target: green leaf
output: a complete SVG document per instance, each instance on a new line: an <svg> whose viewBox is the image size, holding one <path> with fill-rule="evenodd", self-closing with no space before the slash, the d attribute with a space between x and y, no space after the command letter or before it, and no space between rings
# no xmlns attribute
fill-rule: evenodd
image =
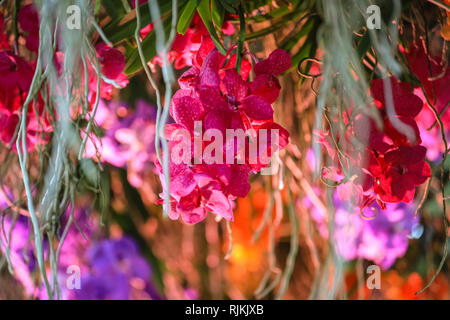
<svg viewBox="0 0 450 320"><path fill-rule="evenodd" d="M267 27L254 32L247 35L246 38L248 40L254 39L272 33L278 29L284 26L287 22L300 18L305 13L301 12L294 11L282 17L282 19L278 19L278 21L273 23L269 26Z"/></svg>
<svg viewBox="0 0 450 320"><path fill-rule="evenodd" d="M134 38L134 34L136 29L137 23L135 16L130 20L130 16L135 15L135 10L125 15L118 19L112 21L103 28L104 33L111 42L116 43L126 39ZM141 27L144 27L149 24L153 22L150 13L147 2L140 6L141 22ZM171 12L172 6L171 1L163 0L158 0L159 5L161 14L163 17ZM182 6L187 1L185 0L179 1L179 6ZM108 2L108 0L102 2Z"/></svg>
<svg viewBox="0 0 450 320"><path fill-rule="evenodd" d="M289 51L305 36L318 24L318 18L314 17L312 17L301 27L300 31L293 35L284 39L281 44L280 47L287 51Z"/></svg>
<svg viewBox="0 0 450 320"><path fill-rule="evenodd" d="M358 56L362 59L370 48L371 46L371 40L369 32L365 32L365 33L359 42L357 48Z"/></svg>
<svg viewBox="0 0 450 320"><path fill-rule="evenodd" d="M100 0L96 0L95 3L95 7L94 12L96 16L99 12L101 7L101 3L102 1Z"/></svg>
<svg viewBox="0 0 450 320"><path fill-rule="evenodd" d="M225 12L224 8L219 0L212 0L211 3L211 11L212 19L214 23L217 30L222 31L222 27L224 19Z"/></svg>
<svg viewBox="0 0 450 320"><path fill-rule="evenodd" d="M189 0L185 7L184 8L179 18L177 26L177 32L183 35L184 35L186 31L189 26L194 15L196 9L198 5L198 0Z"/></svg>
<svg viewBox="0 0 450 320"><path fill-rule="evenodd" d="M223 8L228 12L232 14L237 14L237 9L229 4L225 1L223 0L219 0Z"/></svg>
<svg viewBox="0 0 450 320"><path fill-rule="evenodd" d="M212 40L219 51L219 52L225 55L227 51L220 40L217 34L213 23L212 20L209 0L201 0L197 9L198 12L210 35Z"/></svg>
<svg viewBox="0 0 450 320"><path fill-rule="evenodd" d="M241 71L242 53L246 33L244 32L246 31L245 18L242 5L239 5L238 11L239 13L240 24L239 37L237 51L236 68L239 74L240 74Z"/></svg>
<svg viewBox="0 0 450 320"><path fill-rule="evenodd" d="M141 69L142 65L137 46L136 48L132 49L126 57L126 64L124 72L128 75L133 74ZM142 48L144 56L146 62L150 61L156 54L156 34L153 29L141 43ZM168 37L171 27L171 17L169 16L162 22L166 37Z"/></svg>
<svg viewBox="0 0 450 320"><path fill-rule="evenodd" d="M245 10L245 12L249 13L260 8L270 4L273 1L269 0L255 0L251 1L244 1L243 6ZM225 0L221 0L222 2L226 2L231 5L230 1Z"/></svg>
<svg viewBox="0 0 450 320"><path fill-rule="evenodd" d="M289 72L294 69L298 68L299 63L304 59L310 57L314 57L317 48L316 39L316 34L320 24L320 23L317 19L317 22L309 33L303 45L291 59L292 67L286 72ZM308 73L311 66L311 62L308 62L305 69L303 71L306 73ZM304 80L302 77L302 81Z"/></svg>
<svg viewBox="0 0 450 320"><path fill-rule="evenodd" d="M121 18L126 15L126 12L121 0L105 0L107 1L102 1L102 5L105 9L107 13L112 19L112 20L116 20Z"/></svg>
<svg viewBox="0 0 450 320"><path fill-rule="evenodd" d="M310 57L310 52L313 50L311 50L313 47L313 43L311 42L307 42L306 44L301 47L299 51L293 56L291 60L292 62L292 66L298 67L298 64L305 58ZM308 72L308 70L305 70L305 72Z"/></svg>
<svg viewBox="0 0 450 320"><path fill-rule="evenodd" d="M238 6L240 2L240 0L221 0L221 2L226 3L232 6Z"/></svg>
<svg viewBox="0 0 450 320"><path fill-rule="evenodd" d="M253 13L248 19L256 21L261 22L265 21L269 19L282 18L287 15L293 12L297 12L301 13L311 9L312 5L307 1L293 0L281 5L277 8L273 8L265 14L254 15L254 11L258 11L262 7L271 3L272 1L265 4L262 3L258 4L259 1L254 1L244 2L244 8L246 13Z"/></svg>

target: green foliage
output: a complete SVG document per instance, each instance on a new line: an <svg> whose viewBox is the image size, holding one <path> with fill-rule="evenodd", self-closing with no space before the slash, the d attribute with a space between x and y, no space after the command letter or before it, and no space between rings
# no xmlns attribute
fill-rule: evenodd
<svg viewBox="0 0 450 320"><path fill-rule="evenodd" d="M105 8L106 11L113 21L115 21L120 20L125 14L126 16L126 11L124 7L123 8L122 0L103 0L105 1L101 1L101 5Z"/></svg>
<svg viewBox="0 0 450 320"><path fill-rule="evenodd" d="M217 30L221 33L222 31L221 27L222 27L224 19L225 14L225 10L220 0L212 0L211 3L211 11L212 19L215 25Z"/></svg>
<svg viewBox="0 0 450 320"><path fill-rule="evenodd" d="M112 15L111 17L113 18L111 22L106 25L103 30L108 39L115 44L121 41L125 40L129 40L133 38L137 23L136 18L129 20L130 15L135 15L135 10L131 11L133 12L128 13L124 12L119 16L114 19ZM147 4L140 5L141 19L142 26L145 26L153 22ZM163 0L158 0L160 7L161 15L165 16L170 14L172 6L171 1ZM180 5L186 2L186 0L180 0ZM107 0L102 3L108 2Z"/></svg>
<svg viewBox="0 0 450 320"><path fill-rule="evenodd" d="M161 293L164 289L163 274L166 270L164 262L156 257L145 239L139 231L138 226L133 218L133 215L139 214L141 219L145 221L148 219L150 215L145 206L138 191L132 186L128 182L126 171L120 168L120 177L124 190L125 195L129 205L128 214L122 214L116 211L110 206L109 211L113 220L120 225L125 234L131 235L137 242L142 253L151 264L152 266L152 275L153 281L157 286Z"/></svg>
<svg viewBox="0 0 450 320"><path fill-rule="evenodd" d="M256 12L262 7L271 7L272 1L266 0L248 1L232 0L179 0L178 5L179 16L177 20L176 33L185 34L190 25L195 14L197 12L205 25L215 46L222 54L226 54L227 49L221 39L222 33L222 26L226 15L234 15L229 17L233 20L239 19L238 50L242 50L244 41L261 37L270 34L283 27L288 23L294 21L304 24L300 29L288 35L281 43L281 47L288 51L292 51L296 44L303 41L303 45L296 52L292 52L294 68L305 57L313 55L317 47L316 43L316 33L321 20L315 11L316 0L302 1L298 0L284 1L263 15ZM112 0L100 2L111 19L103 28L105 36L115 45L121 44L125 45L126 64L125 73L131 75L141 70L142 66L134 37L137 22L135 17L136 11L124 8L121 0ZM158 0L164 29L167 37L170 33L172 14L172 1L164 0ZM156 54L156 33L152 30L141 43L146 61L150 61ZM248 21L260 22L267 20L275 20L270 26L253 33L246 33L245 26ZM147 3L140 5L141 19L141 25L145 26L153 22ZM99 0L95 5L99 6Z"/></svg>
<svg viewBox="0 0 450 320"><path fill-rule="evenodd" d="M177 28L177 32L184 35L191 22L194 15L199 2L198 0L191 0L193 1L188 1L188 2L182 11L182 12L178 20Z"/></svg>
<svg viewBox="0 0 450 320"><path fill-rule="evenodd" d="M370 49L372 44L371 43L370 34L367 32L365 32L363 36L361 38L358 44L357 50L358 54L358 56L362 59Z"/></svg>
<svg viewBox="0 0 450 320"><path fill-rule="evenodd" d="M240 1L238 0L218 0L221 4L226 10L227 11L232 14L238 14L238 8ZM257 1L253 1L251 2L255 2Z"/></svg>
<svg viewBox="0 0 450 320"><path fill-rule="evenodd" d="M227 50L225 48L218 36L213 22L212 20L212 16L210 8L210 1L208 0L201 0L197 9L197 10L210 35L212 40L219 51L220 52L225 55Z"/></svg>
<svg viewBox="0 0 450 320"><path fill-rule="evenodd" d="M126 61L127 61L124 72L129 75L133 74L142 69L142 64L140 60L139 53L137 47L133 47L127 49L126 56ZM154 30L152 30L141 43L144 55L146 61L150 61L156 54L156 34ZM166 1L166 7L161 8L161 15L163 18L162 22L166 37L168 37L170 33L171 25L171 2ZM142 14L146 11L141 12L141 24L144 25L151 22L145 21ZM187 2L182 0L183 1L179 1L178 6L181 7ZM134 36L134 31L136 27L136 20L132 20L134 21L134 29L132 33ZM170 5L167 8L167 2ZM147 17L151 19L150 15Z"/></svg>

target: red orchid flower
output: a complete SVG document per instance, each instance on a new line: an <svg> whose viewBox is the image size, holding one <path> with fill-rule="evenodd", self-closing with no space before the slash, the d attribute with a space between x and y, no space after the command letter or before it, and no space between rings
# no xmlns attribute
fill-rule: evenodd
<svg viewBox="0 0 450 320"><path fill-rule="evenodd" d="M109 47L106 43L99 43L96 47L98 58L101 65L101 70L104 76L110 79L116 79L122 72L125 66L125 58L122 53L118 50L114 48Z"/></svg>
<svg viewBox="0 0 450 320"><path fill-rule="evenodd" d="M426 148L419 146L401 146L386 153L383 158L378 159L378 165L374 165L371 169L375 179L375 185L374 190L379 196L382 201L391 203L402 202L410 202L414 197L415 191L415 187L424 183L431 175L431 170L429 164L424 161L426 152Z"/></svg>
<svg viewBox="0 0 450 320"><path fill-rule="evenodd" d="M392 123L389 118L385 97L385 93L383 83L384 79L377 79L371 82L371 91L376 103L382 114L384 126L384 132L391 138L394 145L418 145L421 143L419 130L416 121L413 119L418 115L422 108L423 104L422 100L411 92L411 87L406 83L398 81L395 77L391 77L389 80L391 84L392 91L393 105L396 119L400 121L404 125L412 129L414 133L414 137L408 137L396 127L395 123Z"/></svg>
<svg viewBox="0 0 450 320"><path fill-rule="evenodd" d="M33 4L29 4L20 8L17 18L20 27L23 31L27 33L26 38L26 45L27 49L34 52L38 52L39 46L39 15L35 5Z"/></svg>
<svg viewBox="0 0 450 320"><path fill-rule="evenodd" d="M230 154L237 158L243 159L243 163L235 164L211 163L190 164L186 163L175 165L170 158L170 189L171 205L169 215L172 219L182 218L185 223L197 223L205 218L207 210L229 220L233 220L232 205L234 199L246 196L250 189L249 177L251 173L259 171L269 164L262 162L260 157L262 154L259 149L255 159L248 153L242 152L249 149L250 140L246 137L244 143L235 137L227 138L227 129L240 130L245 133L252 129L252 139L265 138L267 145L265 152L269 157L287 145L289 140L289 133L273 121L273 110L271 104L279 95L279 82L275 77L290 67L290 56L284 51L278 51L259 63L259 84L253 86L255 92L251 91L252 83L245 81L251 69L250 63L244 59L241 66L241 76L235 68L236 54L230 54L234 47L231 48L225 57L215 47L209 36L202 36L202 42L194 60L194 66L187 70L178 80L181 89L174 94L170 106L170 114L176 122L166 126L165 135L169 142L169 150L173 151L179 141L178 130L186 130L190 133L191 153L183 159L193 160L195 134L202 135L210 129L215 129L223 134L223 153L225 157ZM276 130L280 133L276 145L272 142L271 130ZM213 142L201 141L202 152ZM202 132L195 132L195 122L201 122ZM161 166L157 165L161 180L164 181Z"/></svg>

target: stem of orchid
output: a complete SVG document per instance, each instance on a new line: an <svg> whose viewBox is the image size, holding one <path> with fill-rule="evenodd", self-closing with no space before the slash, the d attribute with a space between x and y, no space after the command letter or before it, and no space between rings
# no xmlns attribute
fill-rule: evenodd
<svg viewBox="0 0 450 320"><path fill-rule="evenodd" d="M331 84L328 77L324 77L320 88L320 92L319 96L315 98L316 105L316 109L314 123L314 131L318 131L322 128L323 122L323 115L325 110L326 98L326 94L331 88ZM313 143L313 150L315 158L317 161L316 171L314 173L315 177L319 176L319 172L321 165L321 156L320 158L321 151L319 143ZM326 64L325 66L324 74L329 67Z"/></svg>
<svg viewBox="0 0 450 320"><path fill-rule="evenodd" d="M280 270L276 266L275 244L274 225L273 221L269 218L268 225L268 253L269 267L262 279L260 283L254 293L256 298L260 299L270 293L276 285L280 282L282 274ZM270 279L271 273L275 273L276 275L272 282L267 285ZM272 196L275 202L275 194L272 190Z"/></svg>
<svg viewBox="0 0 450 320"><path fill-rule="evenodd" d="M175 35L178 5L177 0L172 0L172 14L171 31L169 35L169 38L166 43L166 37L162 23L160 11L157 2L155 1L148 0L149 10L154 22L155 20L154 28L156 35L156 48L158 53L162 54L162 58L163 62L162 67L162 72L165 85L165 95L164 106L160 121L156 127L157 135L160 135L160 138L163 149L163 174L165 179L164 202L164 213L167 217L170 209L170 185L169 152L168 143L164 132L166 123L168 119L171 99L172 95L172 85L174 82L174 74L171 66L168 60L168 50L171 46Z"/></svg>
<svg viewBox="0 0 450 320"><path fill-rule="evenodd" d="M272 191L270 194L270 200L265 209L263 218L260 225L259 225L257 229L254 233L252 239L252 243L256 242L259 238L270 217L271 217L272 210L274 205L275 197L274 199L274 194Z"/></svg>
<svg viewBox="0 0 450 320"><path fill-rule="evenodd" d="M442 109L439 115L442 116L450 105L450 99ZM427 130L428 131L432 130L438 123L436 120L435 121Z"/></svg>
<svg viewBox="0 0 450 320"><path fill-rule="evenodd" d="M445 128L441 118L440 115L432 104L425 89L423 85L421 83L421 89L425 97L427 102L427 106L430 108L434 115L436 120L438 123L440 127L441 137L444 144L444 150L441 163L440 162L440 167L443 168L447 157L448 151L447 153L448 148L448 144L445 133Z"/></svg>
<svg viewBox="0 0 450 320"><path fill-rule="evenodd" d="M450 6L446 4L441 1L437 0L428 0L428 2L429 2L449 12L450 12Z"/></svg>
<svg viewBox="0 0 450 320"><path fill-rule="evenodd" d="M240 74L241 72L242 54L243 46L245 39L246 34L245 31L245 18L243 10L242 3L240 3L238 8L240 25L239 34L239 39L237 49L237 56L236 63L235 67L236 67L238 73Z"/></svg>
<svg viewBox="0 0 450 320"><path fill-rule="evenodd" d="M8 265L8 270L12 276L13 274L14 276L14 270L12 262L10 252L11 254L11 245L12 233L16 222L18 217L18 213L16 212L13 217L13 218L12 222L11 220L10 229L7 237L5 233L5 239L7 238L6 249L4 254ZM4 227L3 222L4 216L2 216L2 222L1 224L2 228ZM2 246L2 241L0 236L0 246ZM1 231L4 232L4 230Z"/></svg>
<svg viewBox="0 0 450 320"><path fill-rule="evenodd" d="M426 99L428 107L431 109L440 127L441 135L444 145L444 150L441 163L440 162L441 176L440 181L441 187L443 210L443 224L445 232L445 239L442 256L441 260L436 271L426 286L414 294L417 295L421 293L429 287L433 282L442 269L446 260L448 253L448 241L449 237L448 233L449 225L447 220L446 211L446 201L444 179L444 167L448 152L448 145L445 134L445 128L439 114L435 108L432 104L424 87L421 83L421 89Z"/></svg>
<svg viewBox="0 0 450 320"><path fill-rule="evenodd" d="M48 245L50 260L50 266L52 273L53 288L52 293L52 297L56 297L57 300L59 300L61 295L61 291L60 287L58 283L58 266L54 248L53 243L55 235L53 232L48 232L47 234L49 242L49 247Z"/></svg>
<svg viewBox="0 0 450 320"><path fill-rule="evenodd" d="M286 268L284 272L281 284L281 287L276 297L277 300L280 300L284 295L287 289L288 289L289 281L292 275L295 264L295 260L298 252L298 238L299 230L298 221L295 210L293 206L293 199L292 192L289 188L288 192L289 198L288 207L288 211L289 219L292 225L290 247L290 249L286 263Z"/></svg>
<svg viewBox="0 0 450 320"><path fill-rule="evenodd" d="M101 72L99 66L99 62L94 49L93 55L95 60L96 65L97 81L97 87L96 98L93 110L90 116L90 118L86 128L85 135L83 138L80 149L78 155L78 160L82 159L86 144L89 137L89 134L96 115L100 99L100 92L101 76Z"/></svg>
<svg viewBox="0 0 450 320"><path fill-rule="evenodd" d="M121 0L123 6L127 13L131 11L133 9L131 9L130 5L127 0Z"/></svg>
<svg viewBox="0 0 450 320"><path fill-rule="evenodd" d="M167 41L166 42L165 48L166 54L170 49L177 33L176 30L177 25L178 21L177 22L178 16L177 12L178 10L178 5L177 1L172 1L172 14L171 27L169 37Z"/></svg>
<svg viewBox="0 0 450 320"><path fill-rule="evenodd" d="M304 62L314 62L321 65L324 63L322 61L316 58L312 57L305 57L307 58L303 58L298 64L297 68L297 72L300 76L305 78L308 79L313 79L318 78L322 76L322 73L319 73L315 75L309 74L302 71L301 72L301 68Z"/></svg>
<svg viewBox="0 0 450 320"><path fill-rule="evenodd" d="M101 38L108 46L113 47L113 46L112 42L108 39L101 28L97 23L95 20L95 18L92 18L91 21L90 21L95 28L99 34Z"/></svg>
<svg viewBox="0 0 450 320"><path fill-rule="evenodd" d="M259 287L258 289L255 293L257 299L260 299L269 294L277 285L280 281L282 276L282 273L281 272L277 272L275 277L273 281L262 291L259 290ZM265 285L270 279L271 270L268 270L264 277L263 282L262 280L261 284Z"/></svg>
<svg viewBox="0 0 450 320"><path fill-rule="evenodd" d="M70 215L63 232L61 237L60 242L58 246L56 251L56 255L57 263L59 264L60 255L62 247L62 245L68 234L70 228L73 222L74 218L74 207L72 204Z"/></svg>
<svg viewBox="0 0 450 320"><path fill-rule="evenodd" d="M226 221L226 225L228 238L228 250L224 258L226 260L228 260L230 257L232 253L233 247L233 243L232 230L230 221Z"/></svg>
<svg viewBox="0 0 450 320"><path fill-rule="evenodd" d="M23 107L19 134L16 141L16 146L25 189L28 202L28 209L30 213L34 234L34 239L38 263L41 275L44 279L44 283L47 293L49 299L52 299L52 291L46 274L42 241L41 236L40 224L34 208L28 173L26 167L27 158L26 127L26 122L28 106L31 100L32 87L34 86L32 81L29 94L25 102ZM38 74L40 66L40 61L36 67L35 75ZM32 78L35 82L36 77ZM21 145L19 144L21 139Z"/></svg>
<svg viewBox="0 0 450 320"><path fill-rule="evenodd" d="M345 175L345 179L343 180L337 184L339 185L343 183L342 181L346 182L351 179L350 175L352 171L351 159L342 150L335 136L334 131L331 120L330 120L328 115L326 111L325 110L324 115L324 116L328 123L330 127L330 132L333 142L335 145L338 152L338 157L342 167L346 169ZM343 157L347 160L347 164L346 166L342 158Z"/></svg>
<svg viewBox="0 0 450 320"><path fill-rule="evenodd" d="M137 21L135 33L135 39L137 44L139 56L145 72L148 79L156 94L157 110L156 121L155 128L156 126L155 143L155 148L158 160L162 164L163 162L161 157L160 142L159 129L158 131L161 114L162 109L161 102L161 95L159 89L156 84L152 76L148 66L146 62L142 47L139 33L141 28L141 22L140 9L139 5L138 0L136 0L136 17Z"/></svg>
<svg viewBox="0 0 450 320"><path fill-rule="evenodd" d="M444 174L444 169L445 168L441 167L441 191L443 198L442 202L443 204L443 224L445 232L445 240L443 248L443 255L437 269L433 275L431 279L424 288L415 293L415 295L421 294L423 292L433 283L435 279L442 269L447 258L448 250L448 238L449 240L448 232L449 226L446 215L446 202L445 197Z"/></svg>
<svg viewBox="0 0 450 320"><path fill-rule="evenodd" d="M88 104L89 99L88 94L89 96L89 73L85 56L82 56L81 59L83 64L84 72L84 97L82 105L83 106L83 110L82 117L85 117L88 112L89 108Z"/></svg>
<svg viewBox="0 0 450 320"><path fill-rule="evenodd" d="M28 209L30 216L34 233L34 239L36 250L36 252L40 273L43 278L48 297L48 299L53 299L52 291L47 276L45 266L43 246L39 220L35 210L33 200L27 168L26 168L28 152L27 151L27 131L26 127L28 107L42 82L41 72L42 64L43 35L44 25L47 21L46 17L42 17L39 30L39 50L35 70L26 99L22 107L22 114L20 123L20 127L16 142L16 145L20 168L22 173L22 177L26 193L27 199Z"/></svg>
<svg viewBox="0 0 450 320"><path fill-rule="evenodd" d="M414 217L418 217L417 216L425 201L428 195L431 183L431 177L429 177L426 185L425 190L421 199L421 200L418 205L416 209Z"/></svg>

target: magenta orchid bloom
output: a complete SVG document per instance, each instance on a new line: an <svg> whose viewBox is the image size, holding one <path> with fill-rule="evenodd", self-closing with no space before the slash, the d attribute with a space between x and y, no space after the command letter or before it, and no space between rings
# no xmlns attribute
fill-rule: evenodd
<svg viewBox="0 0 450 320"><path fill-rule="evenodd" d="M195 135L202 135L210 129L214 129L226 137L227 130L239 130L251 135L243 142L231 137L222 141L223 153L225 157L231 154L237 159L242 159L241 163L226 164L222 163L176 164L170 158L170 204L169 217L174 220L181 217L184 222L191 224L199 222L205 218L208 211L228 220L233 221L233 200L247 195L250 189L249 177L253 173L259 172L269 165L260 160L261 149L253 157L247 152L249 145L248 138L255 139L263 137L269 146L264 150L269 156L285 147L289 141L289 133L273 121L273 110L271 105L279 95L280 85L276 77L291 67L290 55L281 49L275 51L266 59L255 64L256 79L252 82L246 81L252 65L243 58L240 75L235 68L236 54L231 54L229 59L218 51L210 39L204 38L195 58L194 66L187 70L178 80L180 88L173 96L170 107L170 113L175 122L166 126L165 134L169 142L169 151L174 150L179 141L178 131L184 130L190 133L192 154L186 156L188 160L194 159ZM272 141L270 134L264 137L263 133L274 129L278 131L278 142ZM213 141L201 142L202 151L211 146ZM164 178L160 164L156 163L162 183ZM195 123L202 123L201 132L196 132Z"/></svg>

